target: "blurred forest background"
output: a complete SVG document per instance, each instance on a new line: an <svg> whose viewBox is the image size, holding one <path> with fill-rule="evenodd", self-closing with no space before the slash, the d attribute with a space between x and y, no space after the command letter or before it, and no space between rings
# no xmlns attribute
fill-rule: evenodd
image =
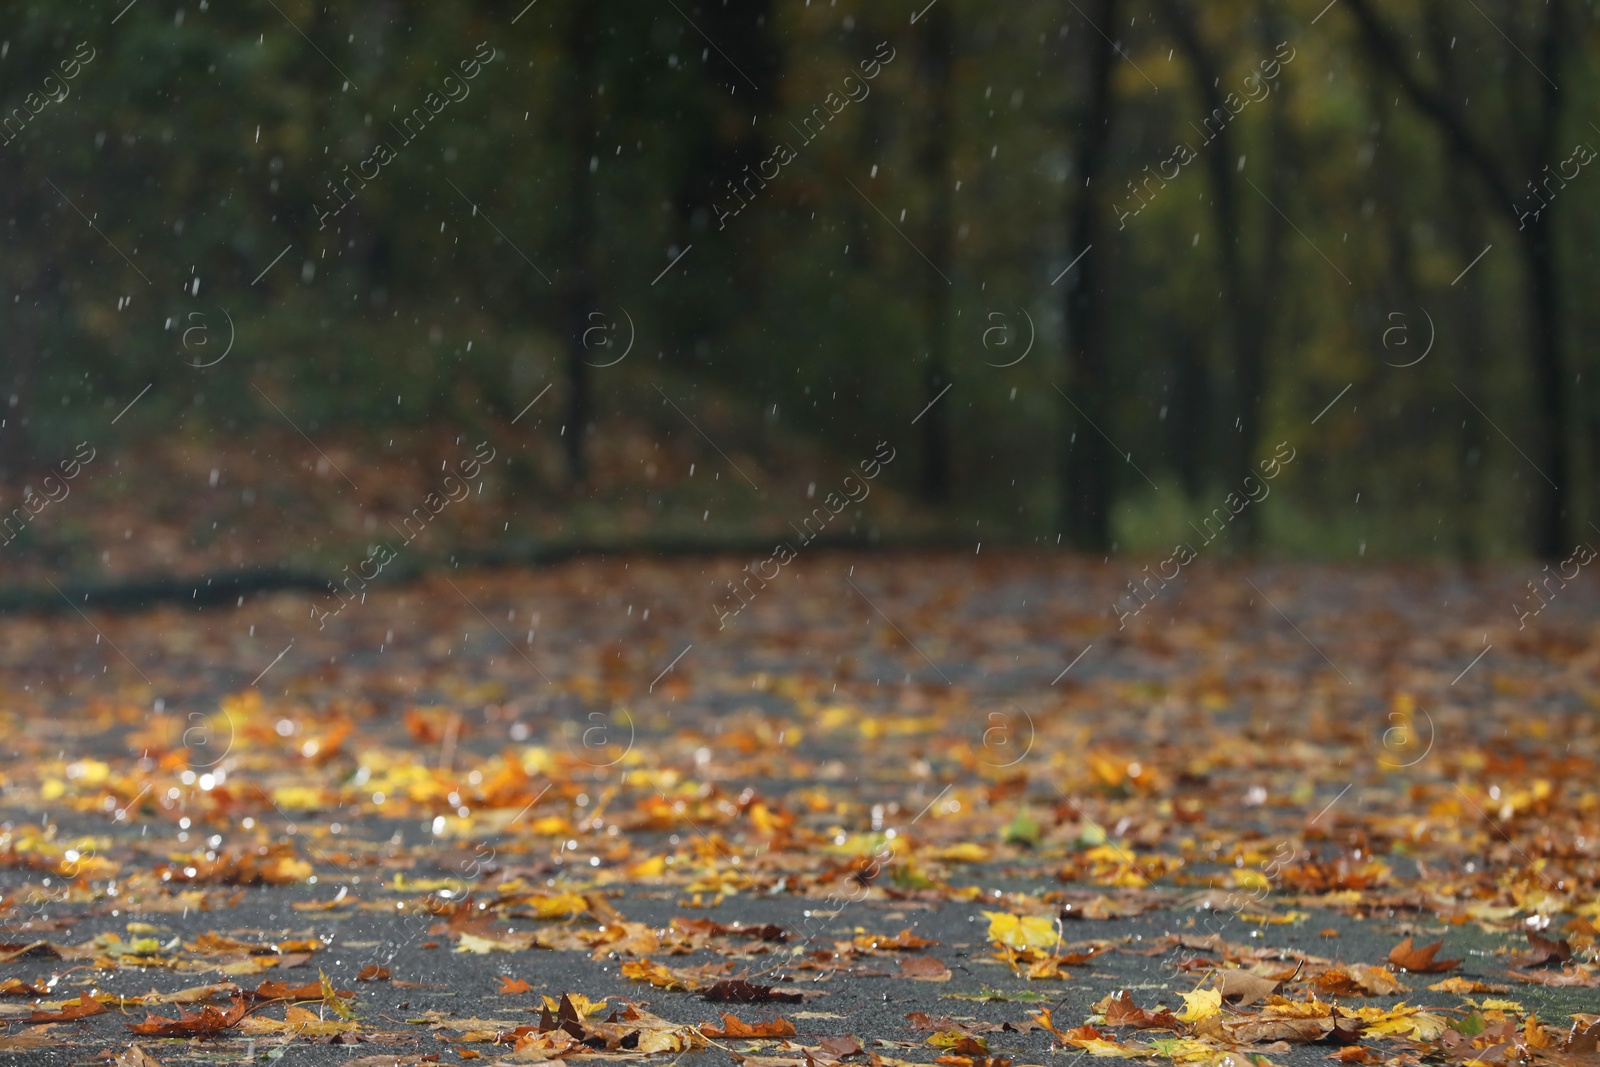
<svg viewBox="0 0 1600 1067"><path fill-rule="evenodd" d="M85 440L95 452L62 500L42 508L0 547L5 572L106 576L271 565L335 568L394 527L479 440L496 450L475 503L450 509L430 535L435 556L585 545L753 545L787 532L883 440L896 456L839 539L1060 546L1101 553L1168 551L1285 440L1297 451L1267 502L1245 509L1218 550L1329 557L1564 557L1600 514L1597 203L1597 10L1583 0L935 0L538 0L534 3L98 1L93 4L10 3L1 21L0 512L12 515ZM431 122L399 127L434 92Z"/></svg>

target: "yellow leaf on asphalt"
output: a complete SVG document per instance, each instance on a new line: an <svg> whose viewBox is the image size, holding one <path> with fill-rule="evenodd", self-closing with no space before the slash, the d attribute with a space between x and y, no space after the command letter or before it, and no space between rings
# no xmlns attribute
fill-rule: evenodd
<svg viewBox="0 0 1600 1067"><path fill-rule="evenodd" d="M606 1000L592 1001L586 995L579 993L571 993L566 995L569 1001L582 1017L587 1017L603 1011L607 1008L608 1004ZM560 999L543 994L542 999L545 1007L552 1013L560 1012Z"/></svg>
<svg viewBox="0 0 1600 1067"><path fill-rule="evenodd" d="M1017 949L1048 949L1056 945L1060 939L1056 926L1050 919L1037 916L1017 916L1006 912L982 912L990 921L988 936L999 945Z"/></svg>
<svg viewBox="0 0 1600 1067"><path fill-rule="evenodd" d="M623 962L621 969L622 976L634 981L646 982L660 989L671 991L689 991L691 987L680 977L667 967L647 959Z"/></svg>
<svg viewBox="0 0 1600 1067"><path fill-rule="evenodd" d="M1270 892L1272 888L1271 880L1260 870L1254 868L1234 869L1232 873L1236 886L1244 889Z"/></svg>
<svg viewBox="0 0 1600 1067"><path fill-rule="evenodd" d="M1202 1021L1220 1013L1222 1001L1221 991L1214 989L1202 989L1191 992L1181 993L1185 1006L1177 1015L1178 1020L1188 1023L1194 1023Z"/></svg>

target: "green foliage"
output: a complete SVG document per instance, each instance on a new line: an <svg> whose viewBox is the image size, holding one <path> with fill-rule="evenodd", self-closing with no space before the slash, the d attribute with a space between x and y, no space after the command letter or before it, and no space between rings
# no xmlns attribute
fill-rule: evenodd
<svg viewBox="0 0 1600 1067"><path fill-rule="evenodd" d="M918 169L931 105L906 12L859 4L631 5L615 0L542 0L516 18L499 5L363 0L341 7L283 0L276 7L138 4L119 17L33 4L12 13L0 68L8 114L85 41L96 57L0 151L5 210L0 305L23 430L40 456L96 431L146 383L157 388L118 433L161 434L177 419L242 430L277 416L262 396L294 408L308 433L339 421L379 431L423 422L506 418L548 382L565 391L571 314L566 286L586 256L606 322L626 311L636 342L626 365L593 370L599 421L638 416L629 399L663 370L732 394L842 456L889 437L912 458L893 477L911 486L922 448L909 422L927 404L925 285L936 192ZM1106 434L1129 460L1112 467L1119 549L1163 549L1226 488L1240 410L1218 250L1233 241L1245 270L1270 279L1261 446L1290 439L1304 466L1262 509L1265 546L1292 553L1493 554L1524 545L1538 476L1512 446L1538 428L1516 233L1428 119L1407 105L1344 11L1291 13L1274 0L1229 0L1193 8L1225 88L1239 85L1281 39L1297 50L1270 97L1231 122L1241 200L1239 232L1219 233L1205 149L1096 255L1110 330ZM1067 213L1082 185L1071 169L1087 121L1083 59L1096 31L1069 7L945 0L955 25L948 146L952 179L948 418L954 482L948 529L1028 542L1055 540L1064 321ZM1472 120L1512 148L1543 87L1506 39L1533 47L1543 4L1492 4L1495 21L1410 0L1384 10L1430 77L1445 78L1452 53L1467 73ZM1195 142L1206 111L1162 13L1128 9L1107 174L1117 203L1179 141ZM1584 173L1543 222L1560 249L1569 343L1595 329L1592 174ZM464 96L408 142L394 127L483 43L494 51ZM866 94L809 141L796 129L882 42L895 51ZM1578 471L1593 469L1596 411L1588 347L1569 344ZM1590 49L1562 73L1569 142L1586 138L1596 84ZM735 218L717 219L729 185L782 142L796 154ZM201 314L219 347L225 308L238 337L227 363L197 371L183 333ZM320 227L330 188L383 142L395 157ZM1438 338L1428 360L1406 368L1383 341L1401 313L1420 352L1427 310ZM570 41L579 2L596 4L594 57L579 71ZM590 93L597 130L574 128L575 95ZM1495 247L1460 284L1454 280L1483 243ZM1275 267L1270 234L1289 219ZM997 322L1017 347L994 349ZM1349 384L1340 406L1311 422Z"/></svg>

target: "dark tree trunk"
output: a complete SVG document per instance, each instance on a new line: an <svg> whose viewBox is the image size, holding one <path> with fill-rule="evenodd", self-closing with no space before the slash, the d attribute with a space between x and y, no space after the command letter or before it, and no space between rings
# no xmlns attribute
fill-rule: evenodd
<svg viewBox="0 0 1600 1067"><path fill-rule="evenodd" d="M1231 487L1253 473L1261 436L1263 395L1266 387L1265 353L1284 230L1275 211L1265 221L1259 273L1252 275L1241 247L1243 236L1239 173L1231 122L1226 122L1200 151L1205 157L1218 235L1218 255L1228 330L1233 346L1233 401L1236 419L1226 428L1232 445L1226 449L1227 480ZM1194 77L1194 86L1208 117L1218 113L1227 116L1218 60L1202 38L1194 17L1182 0L1160 0ZM1281 105L1282 84L1273 85L1271 154L1267 165L1269 196L1280 203L1284 185L1279 157L1286 126ZM1260 540L1259 511L1247 508L1238 518L1233 529L1242 548L1254 548Z"/></svg>
<svg viewBox="0 0 1600 1067"><path fill-rule="evenodd" d="M1425 84L1412 66L1408 55L1375 13L1369 0L1348 0L1371 56L1394 75L1418 109L1438 127L1451 150L1483 184L1491 199L1518 227L1518 250L1525 270L1528 339L1535 389L1536 428L1530 458L1538 470L1530 547L1542 558L1560 559L1569 533L1570 469L1566 438L1567 428L1559 267L1555 242L1558 232L1551 210L1563 200L1558 196L1534 221L1519 219L1517 182L1502 168L1500 153L1473 132L1449 91ZM1564 101L1553 80L1561 76L1566 46L1565 0L1548 0L1538 54L1541 83L1539 116L1526 126L1531 132L1518 146L1512 173L1538 177L1551 159Z"/></svg>
<svg viewBox="0 0 1600 1067"><path fill-rule="evenodd" d="M584 341L597 309L594 264L596 239L595 168L598 139L597 75L598 61L598 0L576 0L568 29L566 98L570 124L568 134L571 169L568 237L569 265L560 290L567 341L567 384L565 442L569 478L575 488L581 488L587 477L586 441L592 416L590 353Z"/></svg>
<svg viewBox="0 0 1600 1067"><path fill-rule="evenodd" d="M1477 518L1484 499L1482 469L1488 435L1484 422L1465 400L1456 397L1457 477L1456 553L1470 566L1478 562L1483 553L1477 530ZM1459 361L1456 382L1469 397L1482 396L1489 347L1485 310L1488 295L1481 270L1474 270L1452 287L1451 319L1457 324ZM1488 244L1484 214L1461 167L1447 167L1443 200L1450 206L1450 240L1460 263L1470 263ZM1449 29L1445 4L1437 0L1429 0L1425 13L1429 47L1435 65L1440 71L1443 91L1450 97L1467 97L1466 79L1476 72L1461 69L1453 44L1457 36ZM1447 148L1451 161L1466 163L1453 148Z"/></svg>
<svg viewBox="0 0 1600 1067"><path fill-rule="evenodd" d="M1561 559L1566 553L1569 469L1565 435L1567 423L1566 383L1562 357L1560 295L1553 227L1546 220L1544 225L1523 230L1519 244L1526 264L1536 402L1540 416L1534 428L1535 437L1532 453L1545 480L1533 484L1545 490L1538 494L1533 529L1534 548L1541 559Z"/></svg>
<svg viewBox="0 0 1600 1067"><path fill-rule="evenodd" d="M0 380L4 393L0 398L0 476L0 485L13 484L21 485L35 459L31 442L30 425L37 341L32 325L21 321L32 311L13 305L9 312L12 321L6 331L5 347L8 351L9 376Z"/></svg>
<svg viewBox="0 0 1600 1067"><path fill-rule="evenodd" d="M1091 246L1102 246L1079 259L1068 285L1064 304L1067 340L1061 475L1064 532L1070 545L1084 551L1103 551L1110 545L1111 449L1103 435L1109 416L1105 322L1097 286L1107 251L1102 234L1104 207L1102 176L1115 106L1112 73L1117 54L1114 43L1097 34L1087 35L1091 52L1087 102L1073 177L1082 181L1071 208L1068 256L1078 256ZM1098 0L1091 15L1096 26L1114 29L1119 26L1119 0Z"/></svg>
<svg viewBox="0 0 1600 1067"><path fill-rule="evenodd" d="M1205 348L1186 332L1179 335L1173 361L1174 377L1171 405L1169 443L1174 465L1184 492L1192 500L1198 499L1204 488L1207 449L1206 444L1210 407L1210 384L1205 355Z"/></svg>
<svg viewBox="0 0 1600 1067"><path fill-rule="evenodd" d="M931 503L944 503L951 494L951 475L949 402L933 402L950 383L949 351L952 202L950 155L954 32L950 4L937 5L927 14L920 39L917 69L927 107L924 139L918 156L918 170L931 195L923 246L934 268L923 272L922 315L926 347L923 403L931 405L921 417L924 461L921 482L922 496Z"/></svg>
<svg viewBox="0 0 1600 1067"><path fill-rule="evenodd" d="M719 226L715 204L737 206L741 199L731 190L759 171L778 143L792 140L780 127L776 133L760 128L777 110L776 90L781 80L783 57L774 37L773 0L714 1L684 7L694 22L717 46L711 48L691 26L685 29L706 50L707 112L689 126L686 164L674 192L679 249L694 246L693 256L676 269L710 280L728 279L726 288L714 285L677 288L671 318L673 335L691 352L733 329L742 315L750 315L761 306L765 261L752 244L761 227L744 213ZM780 203L767 199L751 210L777 212Z"/></svg>

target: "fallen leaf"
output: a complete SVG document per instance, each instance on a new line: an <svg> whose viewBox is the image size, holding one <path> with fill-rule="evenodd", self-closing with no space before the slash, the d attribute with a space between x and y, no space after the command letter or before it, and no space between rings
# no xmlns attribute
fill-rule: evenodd
<svg viewBox="0 0 1600 1067"><path fill-rule="evenodd" d="M392 973L389 968L376 965L368 965L359 972L356 980L367 982L388 981L392 979Z"/></svg>
<svg viewBox="0 0 1600 1067"><path fill-rule="evenodd" d="M1185 1008L1176 1016L1180 1021L1192 1024L1206 1020L1220 1013L1223 997L1220 989L1201 989L1180 994L1185 1002Z"/></svg>
<svg viewBox="0 0 1600 1067"><path fill-rule="evenodd" d="M801 993L778 990L771 986L759 985L740 979L723 979L716 982L702 993L704 999L711 1001L740 1002L801 1002L805 999Z"/></svg>
<svg viewBox="0 0 1600 1067"><path fill-rule="evenodd" d="M1459 976L1453 976L1432 984L1427 987L1430 991L1450 992L1458 994L1495 993L1507 992L1509 987L1493 985L1479 981Z"/></svg>
<svg viewBox="0 0 1600 1067"><path fill-rule="evenodd" d="M87 992L79 993L77 1001L67 1003L58 1011L35 1010L26 1021L32 1023L70 1021L105 1013L108 1009L102 1004L92 998Z"/></svg>
<svg viewBox="0 0 1600 1067"><path fill-rule="evenodd" d="M44 996L50 993L49 987L41 984L30 982L15 978L7 978L0 982L0 996Z"/></svg>
<svg viewBox="0 0 1600 1067"><path fill-rule="evenodd" d="M1390 963L1404 970L1419 973L1433 973L1447 971L1455 967L1460 963L1460 959L1435 960L1435 955L1443 945L1442 941L1413 949L1413 938L1409 936L1391 950L1387 958Z"/></svg>
<svg viewBox="0 0 1600 1067"><path fill-rule="evenodd" d="M1512 958L1512 966L1519 968L1538 966L1549 962L1564 963L1572 959L1572 949L1569 939L1550 940L1544 937L1529 928L1525 933L1533 951Z"/></svg>
<svg viewBox="0 0 1600 1067"><path fill-rule="evenodd" d="M292 987L287 983L271 980L265 980L249 995L259 1001L286 1000L290 1001L319 1000L323 998L323 990L320 981Z"/></svg>
<svg viewBox="0 0 1600 1067"><path fill-rule="evenodd" d="M743 1022L732 1014L722 1013L723 1025L719 1028L709 1023L702 1023L700 1027L702 1033L709 1037L722 1038L759 1038L795 1036L797 1032L792 1022L779 1017L767 1021L752 1023Z"/></svg>
<svg viewBox="0 0 1600 1067"><path fill-rule="evenodd" d="M960 1030L938 1031L925 1039L927 1044L955 1054L974 1056L987 1055L989 1050L985 1040L971 1035Z"/></svg>
<svg viewBox="0 0 1600 1067"><path fill-rule="evenodd" d="M859 1039L853 1036L848 1035L836 1037L824 1037L819 1039L819 1047L834 1059L843 1059L863 1052L863 1047Z"/></svg>
<svg viewBox="0 0 1600 1067"><path fill-rule="evenodd" d="M1362 964L1348 964L1329 968L1311 979L1311 985L1321 993L1332 996L1375 996L1390 995L1407 991L1406 987L1393 972L1385 968Z"/></svg>
<svg viewBox="0 0 1600 1067"><path fill-rule="evenodd" d="M900 961L900 970L897 977L923 981L943 982L951 980L952 970L938 958L927 956L905 958Z"/></svg>
<svg viewBox="0 0 1600 1067"><path fill-rule="evenodd" d="M1582 965L1572 964L1561 970L1523 971L1506 972L1507 976L1526 983L1537 984L1553 987L1600 987L1600 973Z"/></svg>
<svg viewBox="0 0 1600 1067"><path fill-rule="evenodd" d="M988 933L990 940L1001 946L1017 949L1051 949L1061 940L1056 924L1047 918L1036 916L1022 916L1001 912L986 911L982 913L990 922Z"/></svg>
<svg viewBox="0 0 1600 1067"><path fill-rule="evenodd" d="M532 987L528 982L508 976L501 976L501 984L498 992L504 995L512 995L524 993L531 991Z"/></svg>
<svg viewBox="0 0 1600 1067"><path fill-rule="evenodd" d="M655 987L670 991L691 991L693 987L686 979L677 972L663 965L647 959L625 961L622 965L620 974L634 981L647 982Z"/></svg>
<svg viewBox="0 0 1600 1067"><path fill-rule="evenodd" d="M605 1000L594 1001L580 993L568 993L558 999L546 995L542 997L544 1007L549 1011L559 1013L570 1007L573 1017L580 1020L596 1015L606 1010L609 1003Z"/></svg>
<svg viewBox="0 0 1600 1067"><path fill-rule="evenodd" d="M208 1005L194 1013L182 1012L177 1020L148 1014L146 1022L125 1024L131 1032L149 1036L174 1037L195 1037L214 1036L234 1027L243 1019L249 1009L249 1001L242 997L237 997L226 1012Z"/></svg>
<svg viewBox="0 0 1600 1067"><path fill-rule="evenodd" d="M9 1052L35 1048L60 1046L61 1039L48 1033L48 1026L26 1030L14 1035L0 1034L0 1052Z"/></svg>
<svg viewBox="0 0 1600 1067"><path fill-rule="evenodd" d="M1229 1039L1238 1043L1255 1045L1278 1041L1300 1044L1329 1040L1342 1044L1351 1044L1360 1039L1360 1025L1354 1020L1346 1018L1280 1018L1251 1017L1242 1020L1224 1023L1222 1029Z"/></svg>
<svg viewBox="0 0 1600 1067"><path fill-rule="evenodd" d="M0 963L8 963L23 959L40 959L44 958L59 959L64 958L61 950L47 941L41 940L25 944L0 943Z"/></svg>
<svg viewBox="0 0 1600 1067"><path fill-rule="evenodd" d="M1113 1027L1133 1027L1139 1029L1162 1029L1178 1032L1182 1029L1178 1019L1169 1009L1154 1011L1137 1006L1128 990L1121 990L1118 994L1107 998L1099 1006L1105 1019L1105 1025Z"/></svg>
<svg viewBox="0 0 1600 1067"><path fill-rule="evenodd" d="M1229 969L1218 972L1218 988L1223 1000L1242 1006L1250 1005L1276 992L1281 982L1242 970Z"/></svg>
<svg viewBox="0 0 1600 1067"><path fill-rule="evenodd" d="M146 1052L138 1044L133 1044L126 1050L116 1056L113 1062L115 1067L163 1067L160 1061Z"/></svg>

